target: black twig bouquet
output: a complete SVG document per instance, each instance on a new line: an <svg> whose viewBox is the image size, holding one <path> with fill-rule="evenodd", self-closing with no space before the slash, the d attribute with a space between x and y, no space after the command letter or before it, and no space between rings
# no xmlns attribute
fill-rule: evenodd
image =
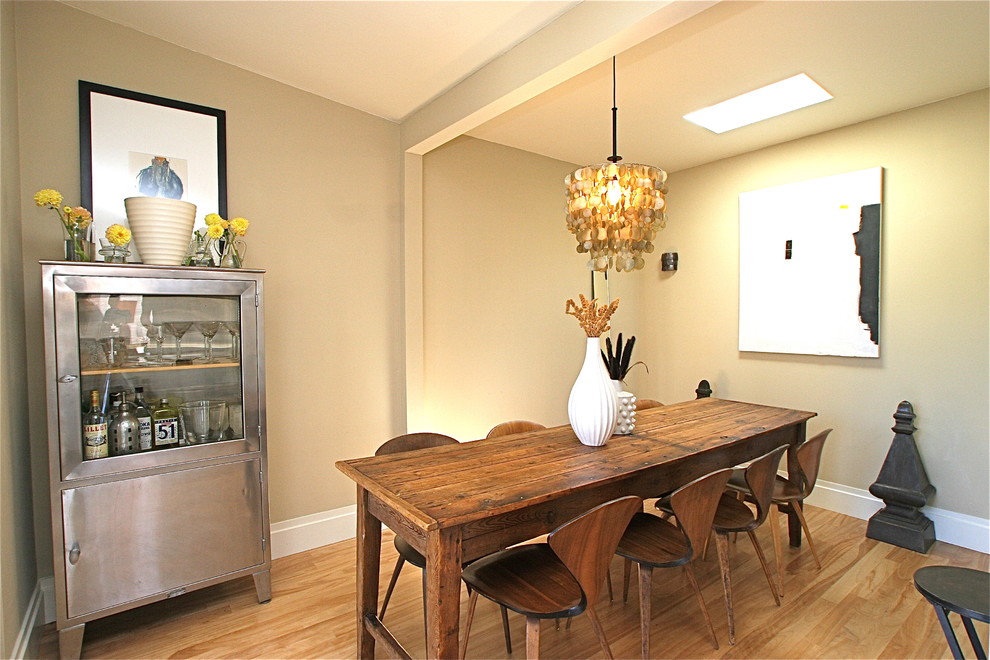
<svg viewBox="0 0 990 660"><path fill-rule="evenodd" d="M647 365L641 361L635 363L630 365L632 350L635 344L636 336L631 336L624 346L622 333L619 333L614 352L610 336L606 338L606 350L602 352L602 358L612 380L624 380L631 368L641 363L648 370Z"/></svg>

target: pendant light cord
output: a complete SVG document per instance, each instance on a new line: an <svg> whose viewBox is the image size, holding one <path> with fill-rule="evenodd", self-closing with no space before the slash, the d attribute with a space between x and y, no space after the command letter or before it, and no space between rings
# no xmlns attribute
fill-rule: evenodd
<svg viewBox="0 0 990 660"><path fill-rule="evenodd" d="M621 161L622 157L617 154L617 117L616 88L616 58L614 55L612 59L613 89L612 126L612 149L613 153L607 160L614 163Z"/></svg>

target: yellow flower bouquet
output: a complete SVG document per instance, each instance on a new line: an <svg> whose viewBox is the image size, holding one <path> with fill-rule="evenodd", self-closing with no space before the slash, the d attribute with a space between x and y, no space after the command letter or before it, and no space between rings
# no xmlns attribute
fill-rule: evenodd
<svg viewBox="0 0 990 660"><path fill-rule="evenodd" d="M73 207L67 206L62 207L63 197L59 191L52 189L42 189L35 193L34 198L36 206L43 208L48 208L56 211L66 236L66 243L67 247L65 256L67 260L78 261L89 261L89 256L85 236L85 231L92 222L92 215L88 210L80 206ZM69 248L71 241L71 251Z"/></svg>
<svg viewBox="0 0 990 660"><path fill-rule="evenodd" d="M237 240L245 235L250 224L248 220L242 217L237 217L227 220L215 213L210 213L204 219L206 226L206 235L213 242L218 258L218 266L238 268L242 267L245 248L243 241Z"/></svg>

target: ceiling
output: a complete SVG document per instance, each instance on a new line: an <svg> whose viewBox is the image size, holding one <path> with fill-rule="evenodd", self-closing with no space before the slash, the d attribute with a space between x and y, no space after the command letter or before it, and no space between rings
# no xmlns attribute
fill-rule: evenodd
<svg viewBox="0 0 990 660"><path fill-rule="evenodd" d="M773 1L763 2L723 1L617 54L618 150L627 162L646 162L676 171L988 87L990 78L990 3L985 0ZM266 1L78 0L67 4L161 39L338 102L400 123L581 3L549 1L457 0L372 1L270 0ZM612 64L606 60L468 130L468 135L574 163L602 162L611 151ZM680 118L683 114L801 72L808 73L836 97L831 101L717 136Z"/></svg>

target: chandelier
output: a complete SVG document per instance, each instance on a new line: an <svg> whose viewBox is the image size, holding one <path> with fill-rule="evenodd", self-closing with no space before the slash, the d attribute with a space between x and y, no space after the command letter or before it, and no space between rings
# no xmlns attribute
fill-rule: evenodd
<svg viewBox="0 0 990 660"><path fill-rule="evenodd" d="M617 153L617 118L615 57L613 57L612 155L607 158L608 162L582 167L565 177L564 182L567 189L567 227L577 240L577 252L589 255L588 268L594 271L606 271L612 267L618 272L641 269L645 263L642 255L654 252L653 238L666 224L666 185L667 173L662 169L649 165L619 162L623 159Z"/></svg>

